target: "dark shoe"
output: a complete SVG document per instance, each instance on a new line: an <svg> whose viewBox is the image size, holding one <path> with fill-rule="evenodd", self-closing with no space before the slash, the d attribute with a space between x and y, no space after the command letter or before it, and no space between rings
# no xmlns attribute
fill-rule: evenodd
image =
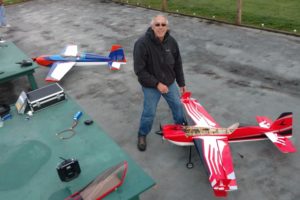
<svg viewBox="0 0 300 200"><path fill-rule="evenodd" d="M146 143L146 136L138 136L138 141L137 146L140 151L145 151L146 149L147 144Z"/></svg>

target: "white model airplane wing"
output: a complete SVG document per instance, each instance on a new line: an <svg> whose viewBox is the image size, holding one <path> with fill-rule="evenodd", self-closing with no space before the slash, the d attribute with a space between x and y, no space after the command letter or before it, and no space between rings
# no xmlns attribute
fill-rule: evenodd
<svg viewBox="0 0 300 200"><path fill-rule="evenodd" d="M64 75L75 65L75 62L57 62L55 63L54 63L48 73L47 78L46 76L46 81L56 82L61 80Z"/></svg>
<svg viewBox="0 0 300 200"><path fill-rule="evenodd" d="M69 57L76 57L78 53L78 49L77 45L68 45L61 53L62 56Z"/></svg>
<svg viewBox="0 0 300 200"><path fill-rule="evenodd" d="M265 134L281 152L286 153L292 153L297 151L297 149L296 148L288 137L277 133L278 130L283 131L291 131L292 123L292 114L288 113L289 114L284 114L282 115L274 122L270 119L264 116L257 116L256 118L259 125L261 127L266 128L271 130L267 132Z"/></svg>
<svg viewBox="0 0 300 200"><path fill-rule="evenodd" d="M214 120L200 103L195 99L191 98L191 93L189 92L187 92L182 95L181 100L187 113L195 123L197 125L195 126L211 128L213 127L216 128L220 128L220 125Z"/></svg>
<svg viewBox="0 0 300 200"><path fill-rule="evenodd" d="M226 196L228 191L237 190L237 186L236 179L234 171L233 163L227 137L225 136L197 136L193 138L196 149L209 176L209 180L216 196Z"/></svg>

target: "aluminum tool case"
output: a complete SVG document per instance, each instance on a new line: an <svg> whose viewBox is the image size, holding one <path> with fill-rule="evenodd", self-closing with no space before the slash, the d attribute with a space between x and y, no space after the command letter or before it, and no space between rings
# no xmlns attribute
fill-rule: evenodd
<svg viewBox="0 0 300 200"><path fill-rule="evenodd" d="M57 83L49 85L48 85L35 90L27 93L28 101L29 106L32 111L37 111L49 106L53 105L62 101L66 99L65 92L64 94L64 89Z"/></svg>

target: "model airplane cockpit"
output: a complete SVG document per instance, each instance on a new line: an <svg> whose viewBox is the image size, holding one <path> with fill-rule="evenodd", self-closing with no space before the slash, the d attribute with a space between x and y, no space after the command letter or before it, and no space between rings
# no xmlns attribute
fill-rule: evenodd
<svg viewBox="0 0 300 200"><path fill-rule="evenodd" d="M103 56L98 54L92 53L78 53L78 49L77 45L68 45L60 55L46 55L33 58L34 61L40 65L48 67L52 67L51 68L46 78L46 81L55 82L60 81L69 70L74 66L91 66L108 65L111 70L119 70L121 65L122 64L126 64L126 60L123 48L119 45L113 45L110 52L109 56Z"/></svg>

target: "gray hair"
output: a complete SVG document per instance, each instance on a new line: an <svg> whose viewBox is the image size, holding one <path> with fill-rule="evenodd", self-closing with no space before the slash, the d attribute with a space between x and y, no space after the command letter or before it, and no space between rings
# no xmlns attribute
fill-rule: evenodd
<svg viewBox="0 0 300 200"><path fill-rule="evenodd" d="M151 21L150 24L152 26L153 26L156 18L158 17L162 17L166 19L166 24L168 25L169 24L168 20L166 16L162 14L157 14L159 15L154 16Z"/></svg>

